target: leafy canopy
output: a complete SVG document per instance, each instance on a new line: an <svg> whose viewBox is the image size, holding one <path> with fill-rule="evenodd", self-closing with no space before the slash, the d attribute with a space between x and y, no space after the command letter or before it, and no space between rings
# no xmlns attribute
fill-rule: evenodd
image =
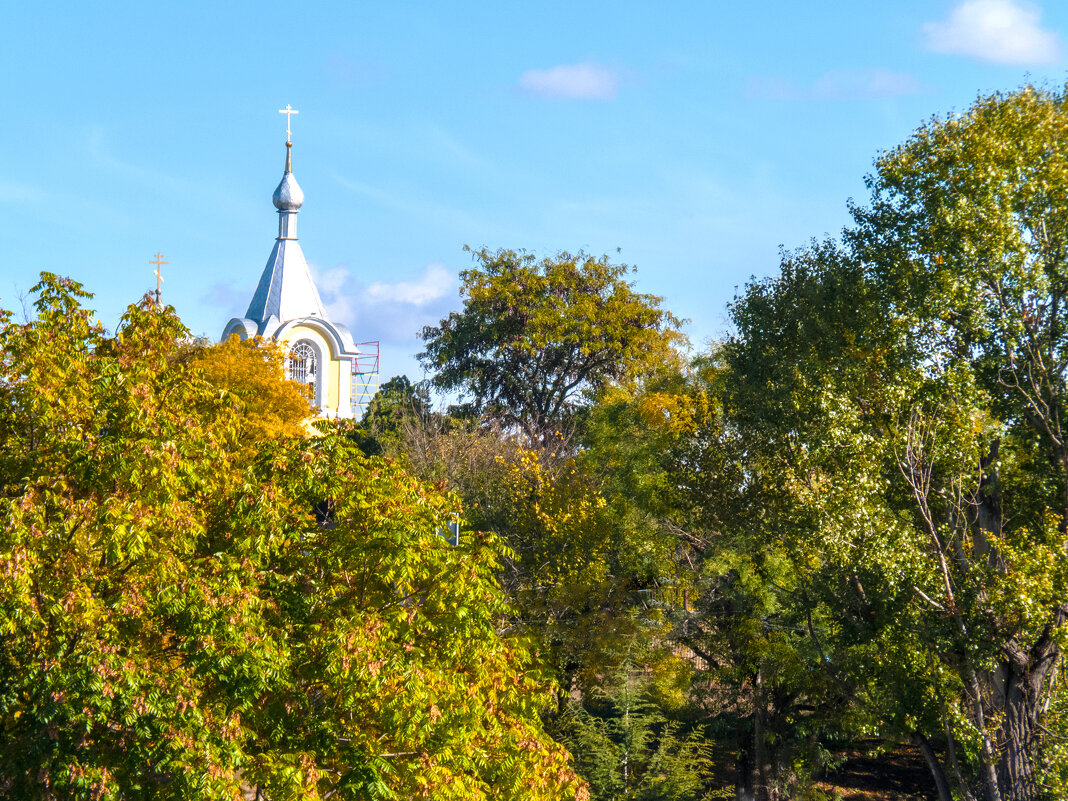
<svg viewBox="0 0 1068 801"><path fill-rule="evenodd" d="M750 286L732 309L739 336L727 346L736 424L751 445L749 474L767 480L774 501L761 511L791 558L798 589L825 625L809 632L832 679L855 688L881 733L925 744L946 740L945 757L928 754L941 793L1019 800L1037 798L1043 773L1052 766L1048 711L1056 707L1068 605L1068 439L1062 426L1068 412L1068 291L1068 113L1064 94L1025 87L1018 92L981 98L968 112L925 123L910 140L878 159L870 207L853 209L855 222L840 245L824 242L785 259L780 277Z"/></svg>
<svg viewBox="0 0 1068 801"><path fill-rule="evenodd" d="M253 441L280 436L298 436L304 432L303 424L312 414L306 385L286 380L284 368L284 350L274 342L260 338L242 340L235 334L219 344L199 342L187 350L187 358L202 369L205 379L219 390L228 392L243 404L242 410Z"/></svg>
<svg viewBox="0 0 1068 801"><path fill-rule="evenodd" d="M265 437L262 419L238 393L218 390L200 361L181 353L187 333L173 313L146 302L129 308L116 335L108 335L81 305L86 293L74 282L45 274L35 290L37 317L24 325L0 321L0 658L0 794L17 798L172 799L238 798L253 790L272 799L547 799L584 797L563 750L545 737L537 713L550 699L523 642L501 638L496 624L510 609L494 578L501 549L492 537L469 537L457 548L434 533L459 513L458 504L387 462L363 457L343 436Z"/></svg>
<svg viewBox="0 0 1068 801"><path fill-rule="evenodd" d="M556 434L570 435L578 410L609 383L630 381L674 358L673 346L681 342L680 321L660 306L661 298L636 292L626 278L630 268L580 252L574 255L564 252L538 260L533 253L483 249L473 254L478 267L461 272L464 309L421 331L427 347L420 358L426 367L435 371L434 384L445 391L457 391L470 400L472 411L524 435L531 444L543 444Z"/></svg>

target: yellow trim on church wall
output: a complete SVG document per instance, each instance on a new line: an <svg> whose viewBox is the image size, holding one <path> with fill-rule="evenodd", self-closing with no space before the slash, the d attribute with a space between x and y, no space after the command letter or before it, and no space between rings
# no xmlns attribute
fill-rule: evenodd
<svg viewBox="0 0 1068 801"><path fill-rule="evenodd" d="M336 413L338 409L338 383L337 379L338 371L338 364L336 360L331 359L329 363L330 367L328 371L330 379L326 400L326 404L328 409Z"/></svg>

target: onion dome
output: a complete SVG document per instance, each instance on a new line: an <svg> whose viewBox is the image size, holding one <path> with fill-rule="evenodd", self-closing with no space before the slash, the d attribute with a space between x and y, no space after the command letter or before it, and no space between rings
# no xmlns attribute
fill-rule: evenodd
<svg viewBox="0 0 1068 801"><path fill-rule="evenodd" d="M292 173L291 160L291 142L286 142L287 147L285 171L280 183L274 192L272 199L275 207L280 211L298 211L304 203L304 194Z"/></svg>

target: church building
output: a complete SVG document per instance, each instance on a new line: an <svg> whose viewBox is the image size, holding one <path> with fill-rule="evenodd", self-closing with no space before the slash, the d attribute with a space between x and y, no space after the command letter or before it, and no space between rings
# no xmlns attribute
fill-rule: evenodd
<svg viewBox="0 0 1068 801"><path fill-rule="evenodd" d="M353 396L353 375L357 368L360 353L348 328L329 319L314 282L297 237L297 217L304 201L304 195L293 174L291 133L287 128L286 156L284 174L272 197L279 217L278 236L245 316L231 319L222 332L223 341L236 334L243 339L259 336L276 341L286 350L285 366L289 379L308 385L313 406L321 416L331 418L350 418L354 416L357 401ZM281 113L298 113L288 108Z"/></svg>

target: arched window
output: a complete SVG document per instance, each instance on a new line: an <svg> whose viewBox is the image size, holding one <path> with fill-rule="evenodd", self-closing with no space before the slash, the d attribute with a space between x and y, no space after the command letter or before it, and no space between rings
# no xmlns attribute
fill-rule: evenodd
<svg viewBox="0 0 1068 801"><path fill-rule="evenodd" d="M321 368L318 355L318 349L306 340L300 340L290 349L286 362L287 373L289 379L309 387L309 399L318 406L320 395L319 391Z"/></svg>

